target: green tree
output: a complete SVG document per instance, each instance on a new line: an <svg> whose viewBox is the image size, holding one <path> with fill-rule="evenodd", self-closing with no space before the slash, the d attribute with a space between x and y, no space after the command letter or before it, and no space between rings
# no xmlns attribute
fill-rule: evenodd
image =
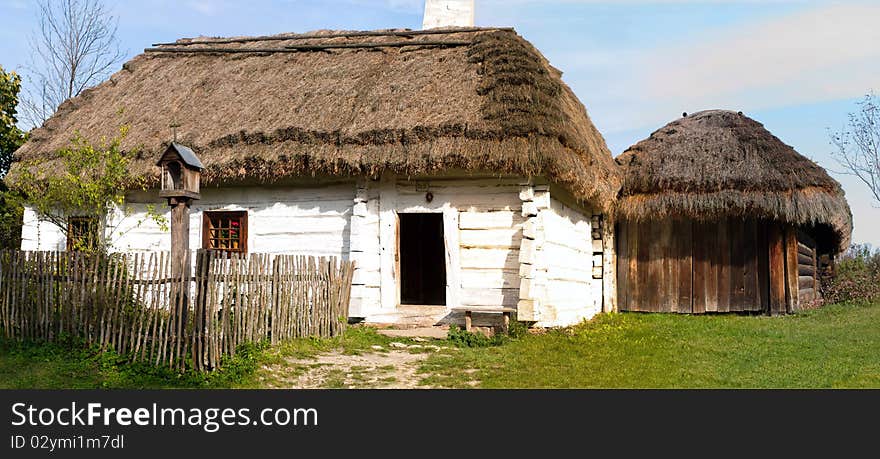
<svg viewBox="0 0 880 459"><path fill-rule="evenodd" d="M21 78L14 72L6 73L0 65L0 179L8 172L14 153L24 142L27 136L17 126L17 108L21 86ZM20 247L21 228L23 211L21 206L14 201L8 199L8 190L4 183L0 181L0 249L16 248Z"/></svg>
<svg viewBox="0 0 880 459"><path fill-rule="evenodd" d="M40 219L53 223L75 244L85 242L81 235L76 234L82 227L72 227L70 217L89 217L95 220L94 229L101 232L88 240L88 244L95 243L94 247L77 246L78 249L96 249L104 251L112 247L113 242L125 233L116 230L122 225L108 226L108 217L118 211L122 212L124 219L132 214L126 203L126 193L135 190L146 190L147 184L144 178L132 174L129 169L130 159L137 151L125 152L120 146L128 131L128 127L122 127L113 139L102 138L98 144L94 145L77 133L69 146L59 152L60 165L36 161L23 162L21 175L16 181L16 190L19 201L34 209ZM167 220L150 205L147 209L146 218L139 221L131 228L139 226L146 219L154 220L163 230L167 230Z"/></svg>
<svg viewBox="0 0 880 459"><path fill-rule="evenodd" d="M0 177L4 177L11 164L13 153L25 142L25 135L17 126L16 110L19 100L18 96L21 88L21 78L14 72L6 73L0 65Z"/></svg>

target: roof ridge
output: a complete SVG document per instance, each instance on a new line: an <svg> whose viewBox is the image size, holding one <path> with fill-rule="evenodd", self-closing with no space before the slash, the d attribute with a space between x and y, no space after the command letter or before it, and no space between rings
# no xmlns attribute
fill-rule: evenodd
<svg viewBox="0 0 880 459"><path fill-rule="evenodd" d="M283 53L292 53L304 51L321 51L331 49L358 49L404 47L412 46L417 47L447 47L468 46L473 43L469 41L425 41L370 43L345 43L318 45L289 45L279 48L257 48L213 47L198 48L176 47L162 47L146 48L144 53L255 53L260 54Z"/></svg>
<svg viewBox="0 0 880 459"><path fill-rule="evenodd" d="M357 37L407 37L423 35L431 35L499 31L514 31L513 27L470 27L468 28L450 28L421 30L397 29L366 31L329 31L329 33L313 32L301 34L280 34L264 36L224 37L213 38L191 39L193 41L180 41L189 39L183 39L169 43L153 43L153 47L225 44L264 41L280 41L314 39L344 38Z"/></svg>

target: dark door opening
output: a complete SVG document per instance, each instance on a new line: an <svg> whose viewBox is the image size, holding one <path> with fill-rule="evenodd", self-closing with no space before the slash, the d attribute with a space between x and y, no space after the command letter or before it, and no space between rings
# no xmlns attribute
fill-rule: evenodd
<svg viewBox="0 0 880 459"><path fill-rule="evenodd" d="M399 214L399 256L401 295L401 304L422 305L446 305L446 297L445 248L443 226L443 215L438 213L422 213L418 214Z"/></svg>

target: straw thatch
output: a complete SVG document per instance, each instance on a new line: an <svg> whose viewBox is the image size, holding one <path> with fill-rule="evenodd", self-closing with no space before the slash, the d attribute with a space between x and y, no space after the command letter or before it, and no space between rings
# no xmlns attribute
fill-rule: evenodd
<svg viewBox="0 0 880 459"><path fill-rule="evenodd" d="M186 39L152 48L125 64L110 80L63 104L56 113L17 153L18 160L52 161L78 129L87 140L113 136L122 124L131 127L122 149L141 151L132 165L134 172L154 178L159 173L152 164L172 139L172 125L177 125L177 141L193 148L206 166L202 179L205 184L244 182L271 183L286 177L309 175L376 175L385 170L409 174L435 173L451 168L546 177L567 187L578 198L608 207L619 189L619 174L604 141L573 92L561 80L561 76L535 48L510 29L451 29L443 31L317 32L312 34L230 39ZM9 172L13 185L21 162Z"/></svg>
<svg viewBox="0 0 880 459"><path fill-rule="evenodd" d="M615 160L624 170L624 182L617 208L623 217L639 221L674 216L685 216L704 221L726 216L765 219L796 225L827 227L832 234L836 248L843 249L848 245L852 228L851 213L840 184L829 176L825 170L784 143L765 129L763 125L737 112L718 110L710 110L689 115L670 123L628 149Z"/></svg>

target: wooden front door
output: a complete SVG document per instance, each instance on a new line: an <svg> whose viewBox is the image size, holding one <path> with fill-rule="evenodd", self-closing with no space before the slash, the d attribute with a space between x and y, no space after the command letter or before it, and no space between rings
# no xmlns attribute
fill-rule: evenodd
<svg viewBox="0 0 880 459"><path fill-rule="evenodd" d="M443 213L400 213L399 218L399 248L400 296L401 304L418 305L446 305L446 270Z"/></svg>

